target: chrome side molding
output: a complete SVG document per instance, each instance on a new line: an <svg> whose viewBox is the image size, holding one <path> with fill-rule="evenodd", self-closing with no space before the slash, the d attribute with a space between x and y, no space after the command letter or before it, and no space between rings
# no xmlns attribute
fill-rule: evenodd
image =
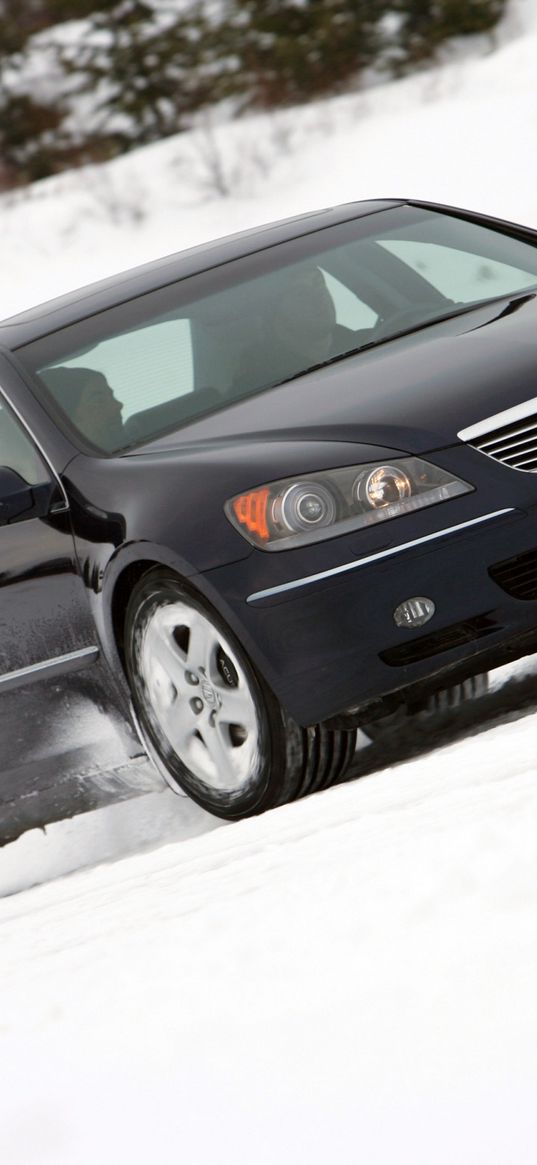
<svg viewBox="0 0 537 1165"><path fill-rule="evenodd" d="M88 647L59 656L0 675L0 690L7 690L42 679L79 670L97 661L100 653L98 646L88 646Z"/></svg>
<svg viewBox="0 0 537 1165"><path fill-rule="evenodd" d="M489 513L396 546L333 568L251 594L247 599L247 603L252 603L261 599L273 596L345 573L349 572L383 559L394 556L419 545L448 536L476 525L491 521L515 512L515 508L511 507Z"/></svg>

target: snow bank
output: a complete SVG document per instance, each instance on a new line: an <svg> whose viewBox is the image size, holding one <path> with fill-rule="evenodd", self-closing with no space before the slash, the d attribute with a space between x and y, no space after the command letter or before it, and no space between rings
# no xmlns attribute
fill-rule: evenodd
<svg viewBox="0 0 537 1165"><path fill-rule="evenodd" d="M121 269L248 226L332 204L366 198L403 196L437 200L537 225L537 169L534 143L537 126L537 87L534 80L537 51L537 12L535 0L512 0L494 52L488 38L479 39L476 47L463 40L443 64L405 79L318 104L226 124L202 122L199 130L147 147L114 162L36 183L27 193L4 196L0 202L3 242L3 278L0 290L0 317Z"/></svg>

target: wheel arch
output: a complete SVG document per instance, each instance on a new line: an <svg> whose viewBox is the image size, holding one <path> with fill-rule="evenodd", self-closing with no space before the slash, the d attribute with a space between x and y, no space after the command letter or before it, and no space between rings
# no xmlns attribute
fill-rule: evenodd
<svg viewBox="0 0 537 1165"><path fill-rule="evenodd" d="M123 547L123 552L110 561L103 583L102 598L97 615L100 626L102 644L111 663L121 670L122 679L127 682L124 646L124 635L126 611L132 590L149 570L160 570L169 572L196 598L201 601L218 616L243 647L256 674L258 681L268 689L273 699L278 699L271 667L246 627L238 619L236 611L226 602L215 588L207 574L197 572L190 565L159 546L148 542Z"/></svg>
<svg viewBox="0 0 537 1165"><path fill-rule="evenodd" d="M114 644L120 656L124 669L124 656L123 645L126 610L132 591L143 576L152 570L160 570L170 572L192 595L213 609L214 613L226 622L235 635L239 635L233 613L229 611L226 604L222 604L217 593L204 576L195 571L185 563L167 554L160 555L157 548L146 544L137 547L138 553L134 558L131 546L128 559L117 565L113 575L109 580L109 590L107 604Z"/></svg>
<svg viewBox="0 0 537 1165"><path fill-rule="evenodd" d="M124 635L126 610L131 593L138 582L149 570L164 565L153 558L143 558L130 563L124 567L115 580L110 603L110 613L114 640L124 669Z"/></svg>
<svg viewBox="0 0 537 1165"><path fill-rule="evenodd" d="M101 572L100 585L89 595L101 645L110 665L117 673L118 667L126 681L123 645L126 608L133 588L149 570L158 568L171 571L185 583L196 572L192 566L158 545L150 542L133 542L124 544L115 551Z"/></svg>

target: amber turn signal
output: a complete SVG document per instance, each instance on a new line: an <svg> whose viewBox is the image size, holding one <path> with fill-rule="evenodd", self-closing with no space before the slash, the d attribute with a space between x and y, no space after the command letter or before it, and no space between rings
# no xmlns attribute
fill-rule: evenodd
<svg viewBox="0 0 537 1165"><path fill-rule="evenodd" d="M239 523L244 526L252 533L256 534L265 541L269 539L269 531L267 523L267 503L270 490L264 487L234 498L232 505L235 515Z"/></svg>

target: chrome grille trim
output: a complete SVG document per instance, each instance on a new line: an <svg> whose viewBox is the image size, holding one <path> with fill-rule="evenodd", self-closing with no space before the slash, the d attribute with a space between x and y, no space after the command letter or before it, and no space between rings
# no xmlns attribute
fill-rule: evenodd
<svg viewBox="0 0 537 1165"><path fill-rule="evenodd" d="M537 397L514 408L495 415L457 433L460 439L474 448L508 467L525 472L537 472Z"/></svg>
<svg viewBox="0 0 537 1165"><path fill-rule="evenodd" d="M530 417L537 417L537 397L529 400L511 408L490 416L479 422L462 430L458 434L459 439L465 442L472 442L474 438L487 434L491 435L496 431L515 424L520 420L525 420Z"/></svg>
<svg viewBox="0 0 537 1165"><path fill-rule="evenodd" d="M534 464L537 460L537 451L534 451L533 456L526 458L519 458L513 461L513 462L507 458L502 459L504 463L510 465L510 467L521 469L525 469L528 464Z"/></svg>
<svg viewBox="0 0 537 1165"><path fill-rule="evenodd" d="M530 422L524 426L510 431L508 437L498 437L497 435L491 436L479 441L480 448L487 449L492 446L496 445L507 448L512 447L531 439L530 436L537 435L537 418L534 426Z"/></svg>

